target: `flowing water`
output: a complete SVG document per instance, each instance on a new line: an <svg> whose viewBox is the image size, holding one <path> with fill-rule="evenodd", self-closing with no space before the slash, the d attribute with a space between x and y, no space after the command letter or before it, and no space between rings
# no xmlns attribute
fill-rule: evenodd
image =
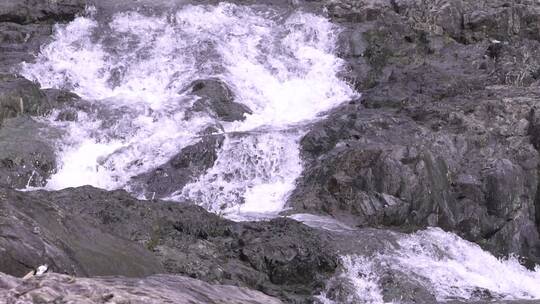
<svg viewBox="0 0 540 304"><path fill-rule="evenodd" d="M540 299L540 267L530 270L521 265L516 258L498 259L475 244L464 240L455 235L437 228L430 228L410 235L395 233L390 233L394 241L385 241L383 248L378 248L377 253L364 255L350 254L342 256L342 272L334 279L333 289L351 289L346 295L337 295L329 289L318 297L324 304L383 303L411 303L407 300L385 301L385 290L389 277L394 284L391 288L398 288L406 294L418 287L425 289L429 294L434 295L437 302L458 301L486 301L490 302L499 300ZM381 235L380 239L387 239L388 235Z"/></svg>
<svg viewBox="0 0 540 304"><path fill-rule="evenodd" d="M267 218L283 210L286 200L302 170L298 142L311 122L322 118L324 112L359 95L337 76L345 64L336 55L336 42L340 29L325 18L306 12L222 3L218 5L186 5L177 9L120 11L106 16L93 7L69 24L56 26L51 42L43 47L35 62L22 65L21 74L47 88L61 88L76 92L88 105L77 109L77 121L59 121L57 111L45 119L53 127L63 131L64 137L56 143L59 168L45 186L51 190L90 184L101 188L134 190L130 185L130 179L164 164L184 147L200 142L202 132L210 126L216 126L225 139L213 167L186 185L180 186L167 198L175 200L191 200L211 211L236 219ZM345 254L342 258L342 272L336 278L353 287L349 295L338 300L327 292L318 297L324 303L385 303L380 279L387 273L398 272L436 295L438 302L453 299L540 299L540 270L527 270L514 259L499 260L475 245L438 229L429 229L410 235L394 234L396 239L375 255ZM194 80L219 79L231 89L236 101L252 109L244 121L224 122L206 113L189 111L197 99L186 90ZM291 216L308 224L340 233L348 233L355 230L334 220L305 214Z"/></svg>
<svg viewBox="0 0 540 304"><path fill-rule="evenodd" d="M51 115L51 124L67 131L67 136L58 145L61 167L46 185L49 190L88 184L107 189L128 188L130 178L163 164L182 148L197 142L203 129L220 123L225 134L242 132L243 136L228 136L214 166L195 181L178 189L171 199L192 199L210 210L234 217L244 213L274 213L282 210L287 194L293 189L295 180L303 170L297 145L307 122L318 118L318 114L354 97L357 93L336 76L344 64L334 53L339 29L325 18L308 13L281 11L265 8L252 8L223 3L216 6L190 6L158 13L120 12L100 22L95 9L89 9L86 17L80 17L68 24L57 26L52 42L43 48L36 62L22 66L22 74L46 87L69 89L100 108L99 113L109 113L106 118L83 112L76 123L58 122ZM232 89L236 101L250 108L254 114L247 115L245 121L223 122L204 114L186 115L196 98L187 94L185 89L193 80L219 78Z"/></svg>

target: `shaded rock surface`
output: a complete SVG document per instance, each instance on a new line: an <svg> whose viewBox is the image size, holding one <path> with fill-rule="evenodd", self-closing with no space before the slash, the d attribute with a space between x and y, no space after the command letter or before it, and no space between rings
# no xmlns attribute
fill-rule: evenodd
<svg viewBox="0 0 540 304"><path fill-rule="evenodd" d="M199 97L198 101L195 101L191 109L194 112L205 112L223 121L230 122L245 119L245 114L252 114L251 110L246 106L240 103L234 102L234 94L229 87L219 79L206 79L194 81L188 88L187 91L191 94Z"/></svg>
<svg viewBox="0 0 540 304"><path fill-rule="evenodd" d="M374 1L338 1L327 4L329 16L344 27L339 48L340 56L347 61L348 69L342 73L363 94L361 98L335 109L325 121L314 125L302 141L302 153L306 169L289 201L295 211L329 214L356 226L396 227L407 229L429 226L439 226L456 232L498 254L520 254L531 264L540 262L538 178L538 74L538 22L540 5L532 1Z"/></svg>
<svg viewBox="0 0 540 304"><path fill-rule="evenodd" d="M50 143L43 140L47 137L51 138L55 135L48 131L45 125L34 121L28 117L20 117L8 120L0 129L0 185L7 186L20 189L28 186L37 187L45 186L47 180L56 169L56 157L55 152ZM48 133L48 137L43 135Z"/></svg>
<svg viewBox="0 0 540 304"><path fill-rule="evenodd" d="M76 15L83 12L86 4L86 0L56 0L52 1L32 0L27 0L13 1L5 0L0 2L0 72L9 73L14 71L17 65L24 61L28 62L33 60L41 45L48 40L52 32L53 23L71 21Z"/></svg>
<svg viewBox="0 0 540 304"><path fill-rule="evenodd" d="M130 189L136 193L143 193L148 198L162 198L182 189L187 184L203 174L214 165L217 158L219 149L223 146L224 135L216 135L209 134L202 135L202 139L198 142L184 148L176 155L165 164L155 169L132 178Z"/></svg>
<svg viewBox="0 0 540 304"><path fill-rule="evenodd" d="M19 24L23 24L39 22L50 22L52 23L66 21L70 20L84 8L86 2L83 0L60 0L50 1L28 0L23 0L19 1L3 1L0 4L0 22L10 22Z"/></svg>
<svg viewBox="0 0 540 304"><path fill-rule="evenodd" d="M38 85L24 78L10 74L0 75L0 127L4 120L24 115L40 116L49 113L55 108L64 107L79 99L77 95L63 90L51 89L42 90Z"/></svg>
<svg viewBox="0 0 540 304"><path fill-rule="evenodd" d="M338 256L335 249L324 234L290 219L276 219L269 222L237 223L223 219L197 206L173 202L153 201L138 201L123 191L108 192L90 187L84 187L54 192L18 192L4 188L0 190L0 249L0 271L19 277L39 264L48 263L55 272L83 276L109 275L142 276L154 273L165 273L181 274L213 283L228 284L253 288L291 303L304 303L323 286L325 281L334 271L338 264Z"/></svg>
<svg viewBox="0 0 540 304"><path fill-rule="evenodd" d="M0 274L0 298L7 303L83 303L87 304L98 303L140 303L217 304L275 304L282 303L279 299L272 298L261 293L243 288L221 285L213 285L197 280L185 277L169 275L162 275L149 277L142 279L132 279L119 277L97 278L76 278L64 275L54 274L47 274L41 277L35 277L28 280L17 279L7 275Z"/></svg>

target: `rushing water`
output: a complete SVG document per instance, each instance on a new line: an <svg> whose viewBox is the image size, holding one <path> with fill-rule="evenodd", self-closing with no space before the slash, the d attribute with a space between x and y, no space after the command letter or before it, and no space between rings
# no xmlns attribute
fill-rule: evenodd
<svg viewBox="0 0 540 304"><path fill-rule="evenodd" d="M324 304L385 303L385 294L384 277L393 277L392 281L400 280L413 285L402 285L402 290L406 292L418 285L434 296L437 302L445 302L453 300L466 301L493 301L497 300L540 299L540 267L530 270L521 265L516 258L498 259L475 244L464 240L453 234L437 228L430 228L410 235L391 233L396 241L387 241L384 248L380 248L375 254L369 255L350 254L342 256L342 272L333 279L333 288L352 290L344 296L327 291L318 297ZM405 300L394 300L393 303L410 303Z"/></svg>
<svg viewBox="0 0 540 304"><path fill-rule="evenodd" d="M213 166L184 187L180 186L167 198L179 200L190 199L211 211L236 219L272 217L283 210L286 199L302 171L298 143L308 123L321 118L320 114L358 95L338 75L344 64L334 53L339 28L324 18L310 13L222 3L218 5L190 5L177 9L146 11L126 11L104 16L92 8L69 24L57 26L51 42L43 47L35 62L23 65L21 73L45 87L68 89L80 95L90 106L79 108L77 122L57 121L58 111L46 119L50 125L64 131L65 136L56 144L60 167L48 182L46 189L57 189L88 184L107 189L124 188L133 192L129 180L166 162L183 148L199 141L201 132L211 126L218 126L225 139ZM374 255L346 254L342 257L342 272L333 279L353 288L345 298L337 299L328 293L320 294L320 301L327 303L385 303L381 278L388 273L399 273L434 294L439 302L454 299L540 299L540 271L527 270L514 259L500 260L471 243L438 229L429 229L411 235L395 234L396 238ZM218 78L231 88L237 102L249 107L253 113L246 116L244 121L226 122L207 114L189 111L196 99L185 90L194 80ZM356 230L331 219L305 214L291 216L307 224L339 233L349 233Z"/></svg>
<svg viewBox="0 0 540 304"><path fill-rule="evenodd" d="M44 47L35 63L23 65L22 74L46 87L70 89L109 115L105 117L83 112L76 123L56 122L51 116L51 124L67 131L67 136L58 145L61 167L46 185L49 190L88 184L107 189L128 188L132 177L163 164L184 147L198 141L202 130L217 123L221 124L225 134L242 131L243 136L228 136L213 168L185 187L179 187L171 199L192 199L212 211L234 216L243 213L275 213L282 209L287 196L302 170L298 146L304 123L317 118L318 114L352 98L356 93L342 80L336 76L342 67L342 62L334 53L338 28L326 19L309 13L280 11L267 8L252 8L224 3L215 6L186 6L177 10L158 13L120 12L105 21L95 17L99 12L89 9L87 17L79 17L69 24L57 26L52 42ZM241 122L220 122L205 114L185 115L196 98L185 93L185 88L196 79L220 78L233 90L236 101L249 107L254 112Z"/></svg>

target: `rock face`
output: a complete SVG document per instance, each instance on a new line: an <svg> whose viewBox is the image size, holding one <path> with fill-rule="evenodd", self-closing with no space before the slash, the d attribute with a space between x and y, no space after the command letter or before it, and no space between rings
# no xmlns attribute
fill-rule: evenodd
<svg viewBox="0 0 540 304"><path fill-rule="evenodd" d="M195 80L187 89L190 94L200 97L193 105L191 111L196 112L205 112L223 121L230 122L245 119L245 114L252 114L251 110L246 106L240 103L234 102L234 95L230 88L224 83L218 79Z"/></svg>
<svg viewBox="0 0 540 304"><path fill-rule="evenodd" d="M208 134L203 136L199 142L184 148L181 151L165 164L152 171L142 174L133 178L130 186L133 191L137 193L143 193L148 198L161 198L170 195L176 191L180 190L187 184L203 174L214 165L217 158L218 151L222 147L224 139L224 135L216 135Z"/></svg>
<svg viewBox="0 0 540 304"><path fill-rule="evenodd" d="M85 4L85 0L60 0L50 1L28 0L23 0L21 1L3 1L0 5L0 22L10 22L20 24L24 24L40 22L48 22L52 23L72 20L73 17L84 9Z"/></svg>
<svg viewBox="0 0 540 304"><path fill-rule="evenodd" d="M70 21L77 15L85 10L86 0L56 0L52 1L32 0L22 0L20 1L0 1L0 73L11 73L16 65L24 61L32 61L33 57L32 53L38 52L41 45L48 40L52 32L53 23Z"/></svg>
<svg viewBox="0 0 540 304"><path fill-rule="evenodd" d="M0 127L4 120L22 115L28 115L37 116L47 114L54 108L64 106L73 102L79 98L76 95L62 90L51 89L43 90L36 84L24 78L8 74L0 74Z"/></svg>
<svg viewBox="0 0 540 304"><path fill-rule="evenodd" d="M54 109L63 108L77 101L79 97L72 93L61 90L51 89L41 90L39 86L23 78L9 74L0 74L0 185L9 186L15 188L24 188L28 186L39 187L44 186L47 180L56 169L56 158L54 149L51 145L52 141L59 134L54 134L53 130L45 125L32 120L29 116L40 116L51 113Z"/></svg>
<svg viewBox="0 0 540 304"><path fill-rule="evenodd" d="M261 293L243 288L221 285L213 285L197 280L180 276L166 275L153 276L142 279L132 279L119 277L101 278L76 278L64 275L52 274L47 274L41 277L35 277L29 280L23 280L0 274L0 298L8 303L49 303L53 302L95 304L108 302L113 303L144 303L158 304L163 303L194 304L277 304L282 303L279 299L272 298Z"/></svg>
<svg viewBox="0 0 540 304"><path fill-rule="evenodd" d="M16 188L24 188L28 186L44 186L46 179L56 170L56 161L53 148L38 135L44 132L42 124L33 121L27 116L40 116L50 113L53 109L63 107L77 99L76 95L65 91L52 89L43 90L36 84L28 80L13 74L20 62L33 60L32 53L38 51L41 44L48 39L54 22L71 20L78 13L84 9L85 1L39 1L29 0L27 1L0 1L0 8L0 185Z"/></svg>
<svg viewBox="0 0 540 304"><path fill-rule="evenodd" d="M44 141L40 134L46 132L43 125L34 121L28 117L21 117L8 120L0 129L0 185L7 186L20 189L28 186L37 187L45 186L46 181L56 169L56 158L55 153L50 144Z"/></svg>
<svg viewBox="0 0 540 304"><path fill-rule="evenodd" d="M329 15L345 28L341 37L340 55L347 61L349 68L343 74L363 95L361 99L339 107L325 121L315 125L301 142L306 169L289 201L294 210L328 214L354 225L397 227L408 229L429 226L438 226L454 231L498 254L518 254L533 262L540 262L538 174L538 111L540 92L537 88L538 52L539 40L537 28L540 15L540 5L532 1L338 1L328 5Z"/></svg>
<svg viewBox="0 0 540 304"><path fill-rule="evenodd" d="M332 275L338 264L338 257L335 249L324 234L290 219L277 219L269 222L237 223L223 219L197 206L173 202L153 201L138 201L123 191L108 192L90 187L83 187L55 192L38 191L24 193L2 188L0 192L0 249L0 272L20 276L40 264L48 263L54 272L83 276L111 275L140 276L163 272L184 275L214 283L227 284L252 288L282 299L289 303L304 303L323 286L326 279Z"/></svg>

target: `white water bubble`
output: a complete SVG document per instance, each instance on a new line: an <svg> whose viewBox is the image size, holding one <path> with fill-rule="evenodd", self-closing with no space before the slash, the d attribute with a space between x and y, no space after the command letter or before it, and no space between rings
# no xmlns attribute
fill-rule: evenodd
<svg viewBox="0 0 540 304"><path fill-rule="evenodd" d="M319 118L319 114L353 98L356 93L336 75L343 67L343 61L334 54L339 28L323 17L301 12L279 11L270 8L241 6L228 3L216 5L187 5L173 12L146 14L130 11L116 13L105 23L96 21L97 12L78 18L66 25L57 25L51 43L45 46L34 63L23 64L21 74L47 88L64 88L75 92L92 105L94 111L79 110L79 121L58 123L52 117L50 124L67 131L67 136L57 143L60 167L47 185L48 190L88 184L107 189L127 188L131 178L160 166L185 147L197 142L202 131L211 125L220 124L227 138L214 166L201 176L184 187L180 186L173 198L190 199L212 211L224 214L276 214L283 209L284 204L302 170L298 143L304 128L302 124ZM253 114L247 114L245 121L223 122L203 113L187 113L197 98L185 91L194 80L218 78L234 92L235 101L249 107Z"/></svg>

